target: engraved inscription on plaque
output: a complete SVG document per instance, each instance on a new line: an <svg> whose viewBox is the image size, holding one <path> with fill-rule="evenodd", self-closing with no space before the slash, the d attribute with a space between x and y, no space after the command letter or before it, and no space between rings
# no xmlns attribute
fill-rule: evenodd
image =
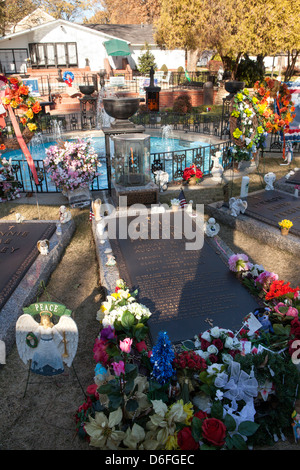
<svg viewBox="0 0 300 470"><path fill-rule="evenodd" d="M2 308L38 255L37 241L43 239L49 239L53 234L57 226L52 223L26 223L18 224L0 223L0 308Z"/></svg>
<svg viewBox="0 0 300 470"><path fill-rule="evenodd" d="M121 277L126 281L130 288L139 288L139 301L150 309L152 313L149 322L151 339L154 343L160 330L167 332L172 343L194 338L195 334L202 332L209 328L211 323L215 326L233 329L242 327L242 318L258 306L256 301L240 283L206 239L201 250L185 250L186 239L181 239L154 239L136 240L124 239L110 240L113 251L117 261ZM210 324L206 323L209 318ZM171 233L175 231L171 228Z"/></svg>
<svg viewBox="0 0 300 470"><path fill-rule="evenodd" d="M290 230L290 232L300 236L300 199L288 194L274 190L264 191L248 196L247 201L248 205L245 214L252 217L279 228L278 223L283 219L288 219L293 222L293 226Z"/></svg>

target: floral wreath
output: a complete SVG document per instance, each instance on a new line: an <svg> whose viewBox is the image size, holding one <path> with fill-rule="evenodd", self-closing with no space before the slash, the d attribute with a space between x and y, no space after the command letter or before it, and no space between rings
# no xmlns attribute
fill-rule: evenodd
<svg viewBox="0 0 300 470"><path fill-rule="evenodd" d="M258 149L263 147L266 135L260 115L260 111L258 105L259 101L255 96L251 97L248 89L244 89L237 93L234 97L231 104L230 127L230 132L234 145L231 149L235 160L250 160L252 155L256 153Z"/></svg>
<svg viewBox="0 0 300 470"><path fill-rule="evenodd" d="M289 129L290 124L296 116L294 103L291 98L292 96L286 83L282 83L269 77L265 77L264 81L255 83L254 88L258 101L257 105L262 121L267 133L276 132L281 132L283 139L283 157L285 157L285 134Z"/></svg>

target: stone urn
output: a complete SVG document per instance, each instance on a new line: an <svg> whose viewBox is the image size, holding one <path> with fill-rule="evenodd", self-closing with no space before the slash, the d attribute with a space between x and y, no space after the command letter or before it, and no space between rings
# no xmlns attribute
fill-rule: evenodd
<svg viewBox="0 0 300 470"><path fill-rule="evenodd" d="M110 116L116 119L111 125L111 127L132 127L133 125L129 120L139 109L140 98L128 97L115 98L114 96L109 98L103 98L103 105L104 109L109 116Z"/></svg>
<svg viewBox="0 0 300 470"><path fill-rule="evenodd" d="M231 80L225 82L225 90L229 93L233 95L237 93L239 91L245 88L245 82L241 81Z"/></svg>

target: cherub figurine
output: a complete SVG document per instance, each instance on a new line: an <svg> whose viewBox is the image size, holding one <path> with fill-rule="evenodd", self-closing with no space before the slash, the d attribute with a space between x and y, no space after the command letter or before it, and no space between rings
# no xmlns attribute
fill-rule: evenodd
<svg viewBox="0 0 300 470"><path fill-rule="evenodd" d="M69 222L72 218L72 216L71 211L67 209L64 205L61 205L59 210L60 222L62 224Z"/></svg>
<svg viewBox="0 0 300 470"><path fill-rule="evenodd" d="M30 370L37 374L49 376L60 374L65 371L63 363L70 367L76 354L78 342L78 332L76 324L70 316L62 315L56 325L52 321L53 312L45 311L40 311L40 323L34 320L33 316L27 313L20 316L16 324L16 343L19 355L24 363L31 362Z"/></svg>
<svg viewBox="0 0 300 470"><path fill-rule="evenodd" d="M48 255L49 251L49 245L50 247L49 240L45 239L43 240L39 240L37 243L37 247L41 255Z"/></svg>

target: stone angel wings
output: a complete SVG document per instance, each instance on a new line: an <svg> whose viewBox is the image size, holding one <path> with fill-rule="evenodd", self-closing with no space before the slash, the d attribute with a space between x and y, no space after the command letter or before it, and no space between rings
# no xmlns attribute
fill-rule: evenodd
<svg viewBox="0 0 300 470"><path fill-rule="evenodd" d="M52 312L40 312L40 324L35 320L32 315L26 313L20 316L16 324L16 343L18 352L21 359L26 365L30 361L30 370L37 374L50 376L59 374L64 371L64 363L70 368L76 354L78 343L78 331L76 323L70 316L62 315L55 325L52 320Z"/></svg>

